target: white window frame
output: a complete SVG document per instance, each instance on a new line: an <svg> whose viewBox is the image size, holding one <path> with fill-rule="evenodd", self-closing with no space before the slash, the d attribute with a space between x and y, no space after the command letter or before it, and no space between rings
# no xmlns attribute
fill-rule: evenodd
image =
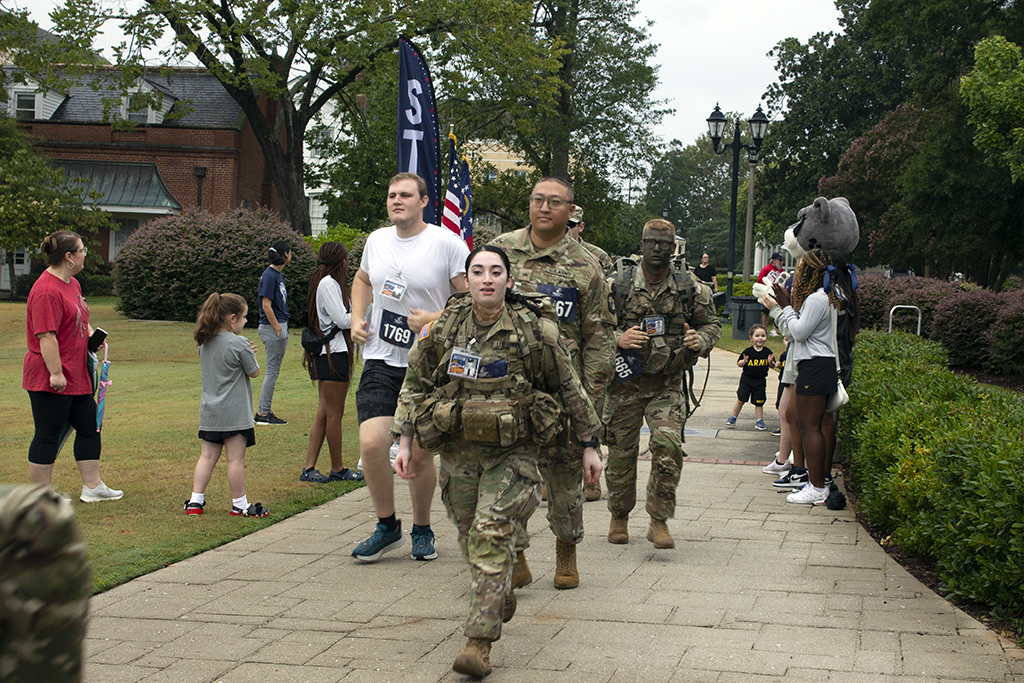
<svg viewBox="0 0 1024 683"><path fill-rule="evenodd" d="M108 255L108 263L116 260L117 254L127 238L129 236L140 227L144 219L137 217L133 218L116 218L112 221L119 227L116 231L111 228L110 233Z"/></svg>
<svg viewBox="0 0 1024 683"><path fill-rule="evenodd" d="M12 106L12 118L19 120L34 120L40 118L40 93L32 91L22 90L15 90L13 93L11 108ZM19 100L23 97L32 97L33 101L32 116L28 117L18 116L22 112L26 112L29 110L19 107Z"/></svg>

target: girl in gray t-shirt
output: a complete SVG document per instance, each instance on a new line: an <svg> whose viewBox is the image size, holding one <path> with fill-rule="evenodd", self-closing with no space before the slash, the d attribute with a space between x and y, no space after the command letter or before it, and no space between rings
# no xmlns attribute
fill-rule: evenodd
<svg viewBox="0 0 1024 683"><path fill-rule="evenodd" d="M229 293L213 293L205 301L198 316L194 334L201 362L202 392L201 396L199 437L202 441L201 454L195 469L192 496L184 505L185 515L202 515L205 503L205 489L223 450L227 460L227 476L232 498L231 516L264 517L270 513L260 502L250 504L245 493L244 460L246 448L255 444L250 378L258 378L260 370L256 355L256 345L240 335L245 323L248 310L244 297Z"/></svg>

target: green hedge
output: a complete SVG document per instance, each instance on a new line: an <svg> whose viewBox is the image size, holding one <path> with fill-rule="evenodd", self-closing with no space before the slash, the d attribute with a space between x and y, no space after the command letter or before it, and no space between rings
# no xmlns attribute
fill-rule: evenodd
<svg viewBox="0 0 1024 683"><path fill-rule="evenodd" d="M858 508L873 525L893 535L893 540L907 553L935 558L939 577L951 598L988 604L994 617L1011 620L1018 631L1024 630L1024 403L1019 395L986 386L946 370L946 353L939 344L910 334L864 331L858 336L850 404L843 409L838 431L851 469L851 483L859 498Z"/></svg>

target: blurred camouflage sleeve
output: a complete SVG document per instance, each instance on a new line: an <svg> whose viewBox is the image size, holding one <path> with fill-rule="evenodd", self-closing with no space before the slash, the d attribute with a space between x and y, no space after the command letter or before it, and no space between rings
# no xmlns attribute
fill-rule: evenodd
<svg viewBox="0 0 1024 683"><path fill-rule="evenodd" d="M604 396L606 388L613 375L616 319L611 298L611 291L609 285L595 266L581 309L584 317L581 324L583 381L586 390L595 404L600 404Z"/></svg>
<svg viewBox="0 0 1024 683"><path fill-rule="evenodd" d="M80 681L82 677L82 648L85 635L91 586L85 543L78 530L72 505L47 486L33 485L0 489L0 679L6 683L68 683Z"/></svg>
<svg viewBox="0 0 1024 683"><path fill-rule="evenodd" d="M701 341L701 347L698 355L706 358L721 338L721 324L718 318L717 311L713 303L713 294L711 288L695 280L696 290L696 299L690 323L691 328L696 330Z"/></svg>
<svg viewBox="0 0 1024 683"><path fill-rule="evenodd" d="M550 363L544 363L543 367L554 367L558 377L545 378L548 386L560 395L565 412L569 418L574 432L579 436L599 433L601 424L591 399L580 380L568 349L558 332L558 326L546 320L540 320L544 352L552 357Z"/></svg>

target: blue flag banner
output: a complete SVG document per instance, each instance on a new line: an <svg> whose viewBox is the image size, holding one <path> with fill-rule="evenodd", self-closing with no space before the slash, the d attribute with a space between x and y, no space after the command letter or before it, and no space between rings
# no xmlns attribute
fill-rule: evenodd
<svg viewBox="0 0 1024 683"><path fill-rule="evenodd" d="M439 139L436 107L432 81L428 68L419 51L405 37L399 37L399 83L397 141L398 172L413 172L425 179L430 200L423 213L423 219L428 223L438 224L439 212L438 192L439 184L438 166L439 156Z"/></svg>
<svg viewBox="0 0 1024 683"><path fill-rule="evenodd" d="M463 201L461 221L462 233L463 238L470 250L473 250L473 226L472 203L470 180L470 170L468 160L463 156L461 164L461 190Z"/></svg>

